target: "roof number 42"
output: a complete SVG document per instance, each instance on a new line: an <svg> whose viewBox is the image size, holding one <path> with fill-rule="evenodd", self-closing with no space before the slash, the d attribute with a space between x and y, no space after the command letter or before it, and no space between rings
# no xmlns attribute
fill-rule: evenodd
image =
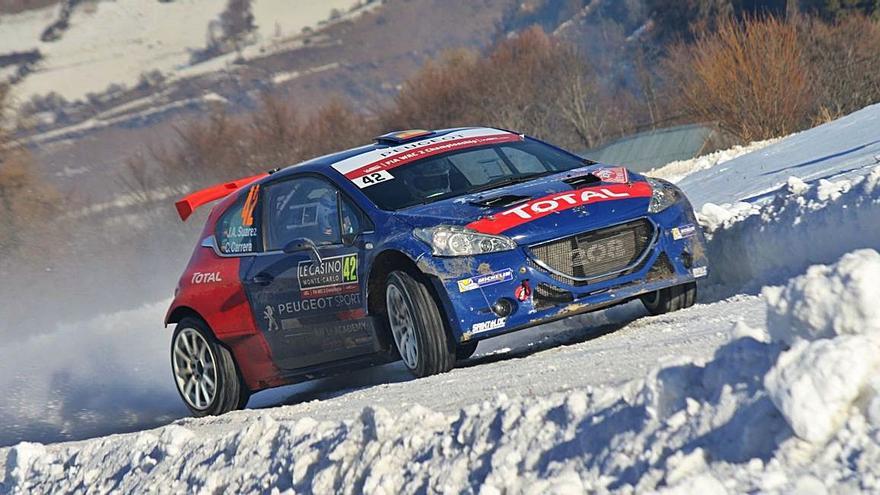
<svg viewBox="0 0 880 495"><path fill-rule="evenodd" d="M362 188L370 187L379 183L395 179L388 171L383 170L377 172L369 173L357 178L352 179L353 182L357 187Z"/></svg>

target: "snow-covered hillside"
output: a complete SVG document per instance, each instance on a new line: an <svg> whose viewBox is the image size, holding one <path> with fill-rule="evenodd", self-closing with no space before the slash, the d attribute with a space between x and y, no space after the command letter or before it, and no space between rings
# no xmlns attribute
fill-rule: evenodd
<svg viewBox="0 0 880 495"><path fill-rule="evenodd" d="M208 419L182 419L152 430L61 444L22 443L0 450L0 492L117 491L130 492L267 492L271 491L369 493L554 493L589 492L744 493L880 492L880 236L880 166L870 162L875 145L870 131L880 120L880 106L873 106L840 120L767 145L755 145L752 152L727 161L736 151L668 169L694 200L709 237L710 277L701 287L701 305L662 317L647 317L637 303L484 342L469 364L442 375L411 381L399 364L256 395L248 410ZM19 430L0 432L0 440L82 438L105 426L108 433L155 425L147 410L166 418L180 413L166 402L174 394L167 366L167 333L155 329L161 305L125 315L141 355L118 376L82 362L119 352L114 346L77 349L89 358L47 364L42 343L28 340L4 350L0 361L40 363L7 383L42 391L32 397L24 392L17 402L0 402L0 419L17 418ZM112 315L73 326L80 339L99 342L118 320Z"/></svg>
<svg viewBox="0 0 880 495"><path fill-rule="evenodd" d="M112 84L133 87L144 73L159 71L169 78L182 77L220 69L233 61L237 53L202 64L191 65L191 52L205 48L210 24L216 23L227 2L223 0L177 0L170 2L139 0L85 2L73 11L69 27L58 40L45 42L40 40L41 32L57 18L60 7L56 6L0 17L0 53L24 52L37 48L43 57L36 70L14 87L15 94L22 102L33 96L56 92L70 101L84 98L87 93L102 93ZM256 27L255 43L246 48L245 56L262 53L329 18L334 11L346 12L360 2L353 0L254 0L252 10Z"/></svg>

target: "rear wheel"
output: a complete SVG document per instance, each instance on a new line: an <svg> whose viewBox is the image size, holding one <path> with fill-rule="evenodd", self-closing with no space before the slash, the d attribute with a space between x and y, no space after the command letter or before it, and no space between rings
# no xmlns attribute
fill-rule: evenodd
<svg viewBox="0 0 880 495"><path fill-rule="evenodd" d="M651 315L658 315L676 311L693 306L696 300L696 294L697 290L696 283L690 281L690 283L666 288L641 296L642 303Z"/></svg>
<svg viewBox="0 0 880 495"><path fill-rule="evenodd" d="M194 416L198 417L222 414L245 407L250 394L239 373L230 352L217 341L204 322L194 318L184 318L177 326L173 335L171 349L172 370L179 394Z"/></svg>
<svg viewBox="0 0 880 495"><path fill-rule="evenodd" d="M455 348L447 337L440 310L425 284L402 271L395 271L388 275L386 286L386 308L389 325L398 351L405 365L416 376L423 377L447 371L454 366L456 355Z"/></svg>

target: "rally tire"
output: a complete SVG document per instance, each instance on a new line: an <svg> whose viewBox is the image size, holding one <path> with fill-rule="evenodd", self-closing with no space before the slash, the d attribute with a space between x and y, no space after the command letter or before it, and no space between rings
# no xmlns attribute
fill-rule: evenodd
<svg viewBox="0 0 880 495"><path fill-rule="evenodd" d="M425 284L403 271L394 271L388 275L385 289L386 295L386 313L396 347L406 367L417 377L424 377L448 371L453 368L456 358L456 350L447 335L439 307ZM407 327L411 333L408 338L405 334Z"/></svg>
<svg viewBox="0 0 880 495"><path fill-rule="evenodd" d="M194 417L218 415L244 408L250 397L250 393L239 371L229 350L219 343L202 319L184 318L176 326L171 345L172 373L179 395ZM197 387L199 392L192 392Z"/></svg>
<svg viewBox="0 0 880 495"><path fill-rule="evenodd" d="M644 306L651 315L659 315L676 311L690 307L694 305L696 300L697 287L695 282L691 282L686 284L665 288L642 296L641 299Z"/></svg>
<svg viewBox="0 0 880 495"><path fill-rule="evenodd" d="M473 356L476 351L479 342L468 342L470 343L460 344L456 349L456 361L463 361Z"/></svg>

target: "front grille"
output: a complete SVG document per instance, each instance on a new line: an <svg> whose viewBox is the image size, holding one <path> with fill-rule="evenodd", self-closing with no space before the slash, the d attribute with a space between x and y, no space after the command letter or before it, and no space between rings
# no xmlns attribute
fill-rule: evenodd
<svg viewBox="0 0 880 495"><path fill-rule="evenodd" d="M649 247L654 229L651 223L644 219L576 235L530 247L531 255L542 264L556 272L556 280L565 278L568 283L599 279L627 268L638 260Z"/></svg>

